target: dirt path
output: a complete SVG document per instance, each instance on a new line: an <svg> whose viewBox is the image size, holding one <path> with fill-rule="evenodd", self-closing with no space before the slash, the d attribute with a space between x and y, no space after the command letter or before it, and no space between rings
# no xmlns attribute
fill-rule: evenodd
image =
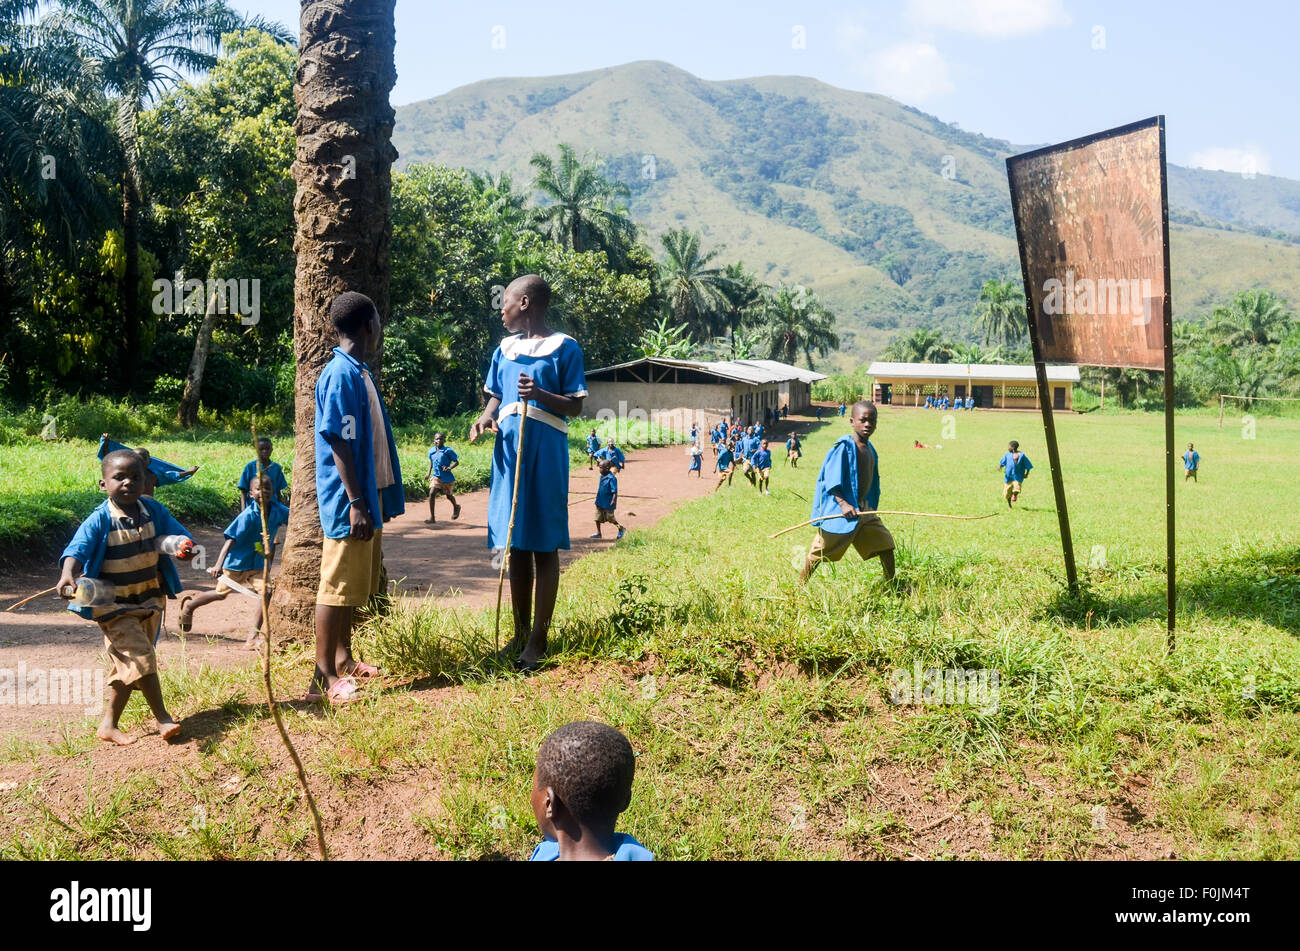
<svg viewBox="0 0 1300 951"><path fill-rule="evenodd" d="M437 524L424 524L429 512L425 502L408 502L407 513L385 526L384 545L386 568L403 593L432 597L446 604L480 608L495 601L497 577L486 542L487 489L461 495L462 515L452 522L448 502L439 499ZM101 666L102 639L97 627L64 610L62 602L52 598L38 600L12 613L0 612L0 677L5 671L33 673L55 669L95 671ZM713 489L706 453L704 478L686 477L689 460L682 446L634 450L619 478L619 520L632 532L651 526L684 500L701 496ZM177 601L169 601L164 634L157 649L162 667L238 666L257 657L243 645L253 625L256 603L236 593L195 613L192 633L182 639L176 631ZM612 526L603 526L604 540L588 539L594 528L594 497L598 474L584 466L573 469L570 476L570 551L560 553L562 568L583 557L614 545ZM0 739L13 736L50 742L59 739L61 724L84 717L84 704L0 703ZM0 576L0 607L52 584L58 571L52 563ZM190 590L210 590L215 582L195 568L182 566L182 582ZM220 528L192 532L212 558L221 546Z"/></svg>

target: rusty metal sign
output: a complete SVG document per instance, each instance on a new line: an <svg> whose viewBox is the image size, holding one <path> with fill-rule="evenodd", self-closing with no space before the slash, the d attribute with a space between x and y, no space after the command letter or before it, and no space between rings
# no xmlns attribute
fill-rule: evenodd
<svg viewBox="0 0 1300 951"><path fill-rule="evenodd" d="M1167 194L1163 116L1006 159L1036 359L1052 363L1164 370L1166 365L1166 333L1169 283Z"/></svg>

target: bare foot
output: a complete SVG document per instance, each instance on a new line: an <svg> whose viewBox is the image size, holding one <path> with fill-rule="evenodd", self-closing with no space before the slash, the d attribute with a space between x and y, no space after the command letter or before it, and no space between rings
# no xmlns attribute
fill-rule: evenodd
<svg viewBox="0 0 1300 951"><path fill-rule="evenodd" d="M180 733L181 729L181 724L175 721L167 720L165 721L159 721L159 726L160 734L163 740L169 741L177 737Z"/></svg>
<svg viewBox="0 0 1300 951"><path fill-rule="evenodd" d="M437 520L430 518L430 519L423 520L425 524L435 524Z"/></svg>
<svg viewBox="0 0 1300 951"><path fill-rule="evenodd" d="M117 745L124 746L130 745L136 742L136 738L128 736L115 727L109 725L101 724L97 731L97 735L100 739Z"/></svg>

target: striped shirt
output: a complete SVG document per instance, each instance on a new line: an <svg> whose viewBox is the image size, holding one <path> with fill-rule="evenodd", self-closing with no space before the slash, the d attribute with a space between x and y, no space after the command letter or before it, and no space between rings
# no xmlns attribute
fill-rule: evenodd
<svg viewBox="0 0 1300 951"><path fill-rule="evenodd" d="M155 534L155 523L144 506L138 505L136 514L130 515L109 499L109 509L113 527L109 533L100 578L114 584L116 593L114 604L92 607L94 620L99 620L129 611L162 611L164 595L159 572L159 556Z"/></svg>

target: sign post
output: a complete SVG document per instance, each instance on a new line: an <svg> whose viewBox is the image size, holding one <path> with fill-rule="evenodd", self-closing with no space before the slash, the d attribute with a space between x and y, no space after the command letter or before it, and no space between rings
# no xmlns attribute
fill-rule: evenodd
<svg viewBox="0 0 1300 951"><path fill-rule="evenodd" d="M1173 648L1175 623L1173 361L1164 119L1163 115L1006 159L1026 297L1026 309L1070 590L1078 590L1072 545L1045 363L1137 368L1164 371L1166 480L1167 605L1168 645Z"/></svg>

